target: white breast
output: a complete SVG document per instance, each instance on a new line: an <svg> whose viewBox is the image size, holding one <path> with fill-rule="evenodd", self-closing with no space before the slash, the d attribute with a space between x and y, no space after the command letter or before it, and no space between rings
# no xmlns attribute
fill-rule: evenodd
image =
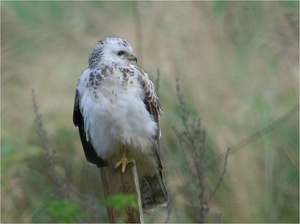
<svg viewBox="0 0 300 224"><path fill-rule="evenodd" d="M143 101L144 93L138 80L136 75L131 75L125 84L121 73L116 71L102 80L98 86L89 86L89 76L91 72L88 68L82 76L79 82L78 89L80 96L80 109L84 119L87 140L91 142L98 155L104 159L117 160L121 158L121 145L127 146L130 150L130 155L134 157L139 155L152 153L150 149L153 145L153 137L156 132L157 126L152 117L147 110Z"/></svg>

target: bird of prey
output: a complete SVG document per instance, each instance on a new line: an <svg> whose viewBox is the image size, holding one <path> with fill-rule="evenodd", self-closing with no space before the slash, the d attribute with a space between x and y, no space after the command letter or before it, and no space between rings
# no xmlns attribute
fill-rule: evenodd
<svg viewBox="0 0 300 224"><path fill-rule="evenodd" d="M168 202L168 195L162 177L162 166L160 158L160 150L159 143L160 133L159 120L162 110L161 105L153 84L146 73L140 68L130 63L134 61L137 62L137 58L134 54L131 45L124 39L113 37L109 37L98 42L96 46L89 55L88 62L88 67L79 79L76 91L74 104L73 119L74 125L78 128L82 144L86 158L89 162L100 167L111 165L121 168L121 172L126 172L126 166L128 163L135 162L140 183L142 206L145 211L151 210L158 205L166 206Z"/></svg>

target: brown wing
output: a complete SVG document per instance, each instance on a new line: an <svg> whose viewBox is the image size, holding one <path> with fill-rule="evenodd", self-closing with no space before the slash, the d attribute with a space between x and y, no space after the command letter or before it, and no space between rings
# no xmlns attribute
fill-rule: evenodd
<svg viewBox="0 0 300 224"><path fill-rule="evenodd" d="M153 84L144 71L137 67L138 75L138 79L141 85L145 92L145 97L144 102L148 111L152 115L154 120L157 124L158 128L155 136L154 137L156 144L154 147L156 150L156 155L158 162L159 166L159 170L155 175L151 177L146 175L142 180L141 184L142 198L142 204L144 210L150 210L158 205L165 206L168 204L169 199L167 191L165 186L163 182L162 173L162 166L159 154L160 154L160 149L159 140L160 136L159 119L162 112L162 108L159 99L157 95Z"/></svg>
<svg viewBox="0 0 300 224"><path fill-rule="evenodd" d="M155 136L154 137L156 144L156 152L160 168L162 169L162 167L159 155L160 153L160 146L159 142L160 134L159 119L162 112L162 108L158 97L156 93L154 85L150 79L149 79L147 74L141 69L136 66L135 67L138 72L138 79L141 84L141 85L145 92L145 97L144 102L148 111L152 115L154 120L157 124L157 131Z"/></svg>

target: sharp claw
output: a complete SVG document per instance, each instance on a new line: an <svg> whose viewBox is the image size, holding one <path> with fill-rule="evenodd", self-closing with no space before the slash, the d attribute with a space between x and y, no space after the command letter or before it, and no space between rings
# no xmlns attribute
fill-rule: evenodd
<svg viewBox="0 0 300 224"><path fill-rule="evenodd" d="M122 161L120 161L116 163L115 168L115 169L119 167L122 163Z"/></svg>
<svg viewBox="0 0 300 224"><path fill-rule="evenodd" d="M116 163L115 168L115 169L122 165L121 170L122 173L125 173L126 167L127 164L130 163L135 163L135 161L133 159L129 160L128 159L126 155L126 151L127 151L125 147L123 154L123 157L121 158L119 162Z"/></svg>
<svg viewBox="0 0 300 224"><path fill-rule="evenodd" d="M125 171L127 163L123 163L122 166L121 172L124 173L125 173Z"/></svg>

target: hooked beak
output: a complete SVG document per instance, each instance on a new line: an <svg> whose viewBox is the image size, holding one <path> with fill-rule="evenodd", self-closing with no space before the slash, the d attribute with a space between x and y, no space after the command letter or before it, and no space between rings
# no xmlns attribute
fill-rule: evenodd
<svg viewBox="0 0 300 224"><path fill-rule="evenodd" d="M127 59L129 60L127 61L135 61L137 64L137 57L132 53L130 53Z"/></svg>

